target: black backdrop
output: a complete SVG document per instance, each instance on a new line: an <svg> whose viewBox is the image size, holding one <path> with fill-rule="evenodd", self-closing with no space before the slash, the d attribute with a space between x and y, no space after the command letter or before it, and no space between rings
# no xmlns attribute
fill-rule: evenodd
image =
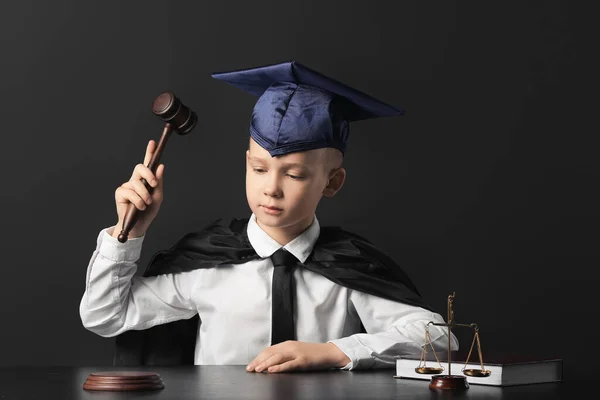
<svg viewBox="0 0 600 400"><path fill-rule="evenodd" d="M593 108L598 92L591 89L594 47L586 11L564 1L524 2L314 1L52 1L30 0L4 4L0 13L0 113L2 117L2 226L0 365L109 365L114 342L84 330L78 312L88 262L99 230L115 223L114 189L128 178L134 165L142 160L146 141L158 138L163 124L149 111L155 95L170 89L199 114L199 125L188 137L172 136L164 155L166 200L146 240L141 263L145 265L152 253L220 216L249 216L244 189L244 153L254 98L210 77L210 72L249 67L294 59L392 104L406 109L406 116L354 123L345 163L349 176L341 193L319 205L318 215L323 225L341 225L372 240L404 266L426 298L445 316L447 294L456 291L456 321L479 323L484 353L501 352L563 357L567 380L592 376L575 368L593 352L598 260L598 159L591 138L599 133ZM467 349L470 336L457 331Z"/></svg>

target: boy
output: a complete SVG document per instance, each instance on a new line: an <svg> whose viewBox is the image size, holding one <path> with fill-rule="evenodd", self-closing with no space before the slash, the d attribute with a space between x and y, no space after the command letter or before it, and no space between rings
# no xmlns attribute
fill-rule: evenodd
<svg viewBox="0 0 600 400"><path fill-rule="evenodd" d="M120 228L129 201L142 211L127 243L119 243L116 238L121 230L114 227L100 231L96 249L88 266L86 290L80 305L81 320L86 328L105 337L146 330L155 337L128 339L116 346L125 352L152 353L139 362L151 364L177 363L169 356L180 351L193 340L194 364L244 364L249 372L273 372L332 368L353 369L383 366L395 356L420 353L428 321L443 322L443 318L428 307L410 280L398 266L366 240L337 228L321 228L314 213L322 196L333 197L345 183L346 171L341 165L348 135L348 121L401 114L398 110L295 62L288 62L264 67L212 75L259 97L253 112L249 147L246 153L246 195L252 214L248 220L219 221L200 232L187 235L169 250L156 253L144 277L134 277L144 235L159 210L163 194L164 165L160 165L154 174L146 166L156 146L152 140L148 145L144 163L136 166L130 180L117 189L115 196ZM436 351L447 350L446 330L430 325L430 334ZM141 182L145 178L153 188L151 194ZM458 348L456 338L452 337L452 350ZM184 321L195 321L180 330Z"/></svg>

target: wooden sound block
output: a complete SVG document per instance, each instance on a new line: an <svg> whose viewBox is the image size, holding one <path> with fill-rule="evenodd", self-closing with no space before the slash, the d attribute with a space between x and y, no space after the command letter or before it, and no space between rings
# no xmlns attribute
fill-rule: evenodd
<svg viewBox="0 0 600 400"><path fill-rule="evenodd" d="M156 390L164 388L164 384L159 374L153 372L135 371L103 371L89 374L83 386L84 390L107 391L124 391L147 390Z"/></svg>
<svg viewBox="0 0 600 400"><path fill-rule="evenodd" d="M459 391L468 389L469 385L465 376L453 375L434 375L431 380L429 386L430 389L450 390Z"/></svg>

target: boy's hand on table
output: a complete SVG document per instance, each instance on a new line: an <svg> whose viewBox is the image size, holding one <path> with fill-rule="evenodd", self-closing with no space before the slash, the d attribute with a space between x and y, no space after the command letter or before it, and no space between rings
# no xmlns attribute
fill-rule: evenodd
<svg viewBox="0 0 600 400"><path fill-rule="evenodd" d="M286 341L269 347L262 351L254 360L250 362L246 368L248 372L267 372L272 373L318 369L341 368L348 364L350 360L337 346L332 343L311 343L296 341Z"/></svg>

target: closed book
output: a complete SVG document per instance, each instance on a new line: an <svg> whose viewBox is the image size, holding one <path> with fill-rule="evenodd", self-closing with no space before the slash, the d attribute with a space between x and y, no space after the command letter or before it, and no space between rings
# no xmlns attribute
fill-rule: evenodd
<svg viewBox="0 0 600 400"><path fill-rule="evenodd" d="M465 376L468 384L499 386L509 386L562 381L562 359L551 357L544 358L540 357L512 356L493 356L489 358L484 358L484 367L492 373L486 377L470 376L463 374L463 369L482 369L478 359L469 358L469 363L465 365L466 356L459 354L451 356L451 374ZM418 357L403 357L396 359L396 378L406 378L430 380L433 375L416 373L415 368L422 366ZM440 358L441 366L445 369L436 375L448 375L448 361ZM436 360L427 360L426 367L440 367Z"/></svg>

